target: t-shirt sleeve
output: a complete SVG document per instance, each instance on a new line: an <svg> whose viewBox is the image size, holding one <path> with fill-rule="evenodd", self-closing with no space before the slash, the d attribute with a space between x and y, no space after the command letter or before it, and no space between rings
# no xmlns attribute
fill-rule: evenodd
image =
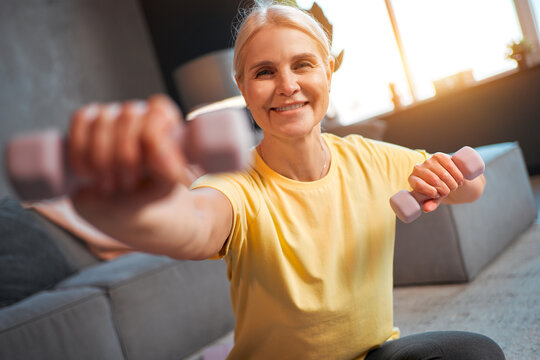
<svg viewBox="0 0 540 360"><path fill-rule="evenodd" d="M231 247L238 248L240 247L246 236L247 225L250 215L257 206L252 199L248 195L254 192L249 190L249 182L241 174L220 174L218 175L206 175L199 178L190 186L190 190L206 187L215 189L225 195L230 202L233 212L233 222L231 231L223 246L218 253L209 259L220 259L224 257L228 254Z"/></svg>
<svg viewBox="0 0 540 360"><path fill-rule="evenodd" d="M384 173L393 193L403 189L411 190L408 179L413 170L415 165L422 163L432 155L424 150L415 150L393 144L375 140L367 139L362 139L367 143L367 147L371 153L371 157L375 163L374 166L378 167L383 175Z"/></svg>

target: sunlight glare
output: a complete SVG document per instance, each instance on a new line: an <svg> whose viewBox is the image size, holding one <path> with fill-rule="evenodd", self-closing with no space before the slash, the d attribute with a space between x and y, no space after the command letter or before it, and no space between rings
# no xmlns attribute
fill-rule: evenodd
<svg viewBox="0 0 540 360"><path fill-rule="evenodd" d="M505 58L508 43L521 39L521 32L512 0L392 0L394 10L418 99L423 100L435 95L433 81L466 70L471 70L475 80L480 80L517 67L514 62ZM334 75L331 97L340 115L340 123L347 124L393 110L388 83L395 83L405 105L413 103L384 1L317 0L333 27L333 52L337 55L343 48L345 52L342 67ZM298 5L306 10L312 7L313 0L297 0ZM538 12L540 0L533 0L533 5Z"/></svg>

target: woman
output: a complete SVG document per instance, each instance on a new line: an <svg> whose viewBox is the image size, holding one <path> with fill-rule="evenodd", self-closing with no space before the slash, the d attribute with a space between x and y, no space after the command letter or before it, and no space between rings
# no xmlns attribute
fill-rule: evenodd
<svg viewBox="0 0 540 360"><path fill-rule="evenodd" d="M481 195L486 181L482 176L472 181L465 180L448 155L421 152L353 136L344 139L321 133L320 123L327 109L334 64L325 34L316 22L302 11L288 6L270 5L255 8L240 27L235 46L235 79L264 137L254 152L253 166L245 172L201 177L193 184L182 153L167 134L179 127L179 111L168 99L160 96L150 98L145 104L132 102L108 106L92 105L75 113L70 132L70 161L77 176L94 178L94 186L83 189L74 195L74 202L80 213L110 235L142 250L183 259L223 258L227 261L233 307L236 319L235 342L229 359L386 359L433 358L458 359L503 359L504 355L496 344L481 335L453 332L423 334L400 339L392 317L392 270L395 217L388 204L389 196L407 186L434 199L424 204L424 211L432 211L441 203L473 202Z"/></svg>

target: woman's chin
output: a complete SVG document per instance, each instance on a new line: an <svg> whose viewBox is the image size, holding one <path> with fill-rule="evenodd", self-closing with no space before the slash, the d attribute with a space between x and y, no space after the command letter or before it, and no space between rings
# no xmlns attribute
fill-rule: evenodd
<svg viewBox="0 0 540 360"><path fill-rule="evenodd" d="M298 139L307 137L313 135L314 131L320 134L320 129L318 124L286 124L288 125L279 129L278 133L280 137L291 139Z"/></svg>

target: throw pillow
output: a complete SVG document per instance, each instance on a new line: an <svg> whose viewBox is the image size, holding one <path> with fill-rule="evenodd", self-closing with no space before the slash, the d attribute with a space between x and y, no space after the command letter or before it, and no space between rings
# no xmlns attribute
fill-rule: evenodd
<svg viewBox="0 0 540 360"><path fill-rule="evenodd" d="M56 246L53 239L42 229L37 221L16 201L10 198L4 198L0 203L0 307L9 305L19 301L35 293L52 287L60 281L76 271L65 259Z"/></svg>

